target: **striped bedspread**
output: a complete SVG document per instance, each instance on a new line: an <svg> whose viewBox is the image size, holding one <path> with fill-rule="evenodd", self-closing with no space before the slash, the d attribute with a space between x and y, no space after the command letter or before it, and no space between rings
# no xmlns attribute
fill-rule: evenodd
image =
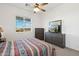
<svg viewBox="0 0 79 59"><path fill-rule="evenodd" d="M0 44L0 52L2 56L51 56L52 54L52 46L50 45L45 42L39 40L35 38L32 38L28 39L19 39L12 41L8 41Z"/></svg>

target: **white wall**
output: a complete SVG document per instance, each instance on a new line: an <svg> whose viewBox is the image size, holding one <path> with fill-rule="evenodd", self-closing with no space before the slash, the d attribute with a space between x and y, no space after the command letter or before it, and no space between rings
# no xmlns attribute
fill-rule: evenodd
<svg viewBox="0 0 79 59"><path fill-rule="evenodd" d="M44 19L43 17L44 22L43 25L45 26L43 26L46 30L47 32L48 30L48 22L51 21L58 20L62 20L63 22L62 33L65 33L66 35L66 47L68 47L79 51L79 25L78 27L79 23L79 4L74 4L70 3L72 4L63 4L53 9L52 10L52 11L47 12L47 15L44 15Z"/></svg>
<svg viewBox="0 0 79 59"><path fill-rule="evenodd" d="M40 20L40 18L41 20L40 15L34 15L33 12L22 9L18 8L5 4L0 4L0 25L2 25L4 30L4 36L8 39L6 40L11 40L22 37L34 37L34 28L37 27L41 27ZM29 18L33 19L32 20L32 31L30 32L16 33L16 16L21 16Z"/></svg>

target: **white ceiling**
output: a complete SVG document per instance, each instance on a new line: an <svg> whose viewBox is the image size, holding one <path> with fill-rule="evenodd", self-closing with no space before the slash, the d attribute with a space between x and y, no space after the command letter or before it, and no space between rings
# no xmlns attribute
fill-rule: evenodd
<svg viewBox="0 0 79 59"><path fill-rule="evenodd" d="M29 6L25 6L25 3L11 3L7 4L18 8L24 9L28 11L33 11L33 3L29 3L28 2ZM46 5L44 9L47 11L49 11L54 8L62 4L63 3L48 3L48 5Z"/></svg>

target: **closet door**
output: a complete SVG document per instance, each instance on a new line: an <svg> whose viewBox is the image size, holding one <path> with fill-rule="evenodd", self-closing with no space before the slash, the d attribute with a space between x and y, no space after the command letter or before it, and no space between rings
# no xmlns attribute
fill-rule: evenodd
<svg viewBox="0 0 79 59"><path fill-rule="evenodd" d="M44 40L44 28L35 28L35 38L37 38L41 40Z"/></svg>

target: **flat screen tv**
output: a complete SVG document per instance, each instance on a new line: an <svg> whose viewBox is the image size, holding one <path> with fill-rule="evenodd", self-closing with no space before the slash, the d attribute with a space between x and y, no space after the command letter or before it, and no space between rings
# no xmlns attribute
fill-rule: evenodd
<svg viewBox="0 0 79 59"><path fill-rule="evenodd" d="M62 33L61 32L62 27L61 29L62 26L62 20L58 20L54 21L50 21L49 23L48 30L50 32L58 33Z"/></svg>

